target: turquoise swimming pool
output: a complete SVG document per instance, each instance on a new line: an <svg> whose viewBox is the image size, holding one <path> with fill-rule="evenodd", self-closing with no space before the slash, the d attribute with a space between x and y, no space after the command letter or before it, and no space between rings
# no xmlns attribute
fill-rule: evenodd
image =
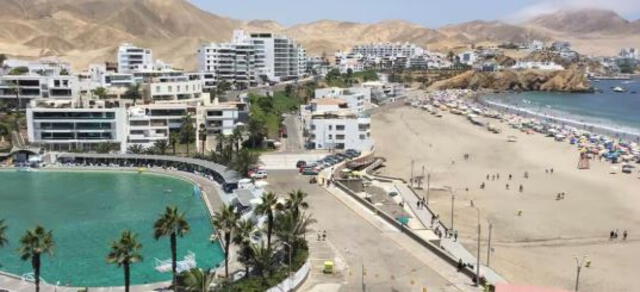
<svg viewBox="0 0 640 292"><path fill-rule="evenodd" d="M192 184L184 180L161 175L127 172L68 172L36 171L30 172L0 171L0 219L5 219L8 229L9 245L0 249L0 270L18 275L31 272L31 263L20 259L18 254L19 240L26 230L38 224L52 230L56 245L54 256L43 256L42 279L49 283L81 287L110 286L123 286L123 271L115 265L107 264L105 259L112 241L118 238L123 229L129 229L137 233L143 246L142 253L145 261L132 266L132 285L171 280L170 273L160 273L155 270L156 259L165 260L170 258L169 240L165 238L157 241L153 237L153 223L168 205L176 205L182 211L186 212L192 231L178 242L178 258L182 259L190 251L195 253L198 266L204 268L214 267L223 260L222 250L218 244L213 244L208 240L213 231L207 208Z"/></svg>

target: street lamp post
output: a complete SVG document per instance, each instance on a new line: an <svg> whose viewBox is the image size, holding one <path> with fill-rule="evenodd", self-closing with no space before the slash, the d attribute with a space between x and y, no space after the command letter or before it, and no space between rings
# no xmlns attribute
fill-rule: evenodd
<svg viewBox="0 0 640 292"><path fill-rule="evenodd" d="M480 212L479 208L476 208L477 212L477 256L476 277L476 286L480 285L480 256L481 231L480 216Z"/></svg>
<svg viewBox="0 0 640 292"><path fill-rule="evenodd" d="M431 174L429 174L431 173L427 174L427 193L426 202L427 206L429 204L430 190L430 182Z"/></svg>
<svg viewBox="0 0 640 292"><path fill-rule="evenodd" d="M455 230L454 229L454 206L455 196L452 192L451 197L451 231Z"/></svg>
<svg viewBox="0 0 640 292"><path fill-rule="evenodd" d="M285 242L283 242L284 245L288 247L289 264L288 269L288 277L291 284L291 287L293 287L293 279L291 278L292 266L292 246L289 244Z"/></svg>
<svg viewBox="0 0 640 292"><path fill-rule="evenodd" d="M489 222L488 239L487 253L487 257L486 264L488 268L490 265L491 246L491 244L492 228L492 224L490 223Z"/></svg>
<svg viewBox="0 0 640 292"><path fill-rule="evenodd" d="M584 267L589 267L590 263L588 260L586 255L584 255L581 260L577 257L579 256L575 256L577 272L576 274L575 291L577 292L579 289L579 281L581 270Z"/></svg>

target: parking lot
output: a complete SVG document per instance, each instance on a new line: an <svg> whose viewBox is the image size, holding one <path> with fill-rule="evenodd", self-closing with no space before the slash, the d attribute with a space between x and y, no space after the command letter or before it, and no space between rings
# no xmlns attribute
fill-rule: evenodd
<svg viewBox="0 0 640 292"><path fill-rule="evenodd" d="M473 291L466 278L460 277L453 268L365 209L356 202L346 197L339 197L314 184L309 184L309 176L298 175L297 171L269 171L268 190L284 195L291 190L300 189L309 194L308 201L311 207L309 211L317 221L308 236L311 248L310 260L313 265L312 274L300 291L363 291L363 284L367 291L421 291L426 288L430 291ZM334 260L338 269L337 274L328 276L319 273L324 260ZM316 234L325 230L327 234L327 242L317 242ZM457 278L456 285L446 279Z"/></svg>

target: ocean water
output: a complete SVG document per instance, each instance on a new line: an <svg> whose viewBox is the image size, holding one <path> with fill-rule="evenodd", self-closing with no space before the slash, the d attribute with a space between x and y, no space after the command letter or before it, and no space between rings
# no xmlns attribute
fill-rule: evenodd
<svg viewBox="0 0 640 292"><path fill-rule="evenodd" d="M168 205L175 205L186 214L192 231L178 241L178 258L182 259L190 250L195 253L198 266L205 268L216 266L224 259L219 244L212 244L209 240L213 230L205 204L200 197L194 194L194 187L190 182L161 175L120 172L58 172L36 171L30 172L0 171L0 216L8 226L9 245L0 249L0 270L18 275L32 272L30 262L21 260L17 251L20 237L29 229L39 224L52 231L56 245L53 256L43 255L42 278L49 283L82 287L105 286L123 286L123 269L105 261L112 241L118 239L121 232L126 229L134 231L142 245L143 262L132 265L132 284L140 284L170 280L172 275L157 272L154 268L156 258L163 260L170 259L170 247L168 237L156 241L153 237L153 223Z"/></svg>
<svg viewBox="0 0 640 292"><path fill-rule="evenodd" d="M576 124L592 126L610 131L635 135L640 135L640 79L626 81L614 80L603 80L592 84L602 92L591 93L566 93L532 92L497 94L485 96L484 101L520 108L533 113L559 118ZM611 89L616 86L628 89L626 93L616 93Z"/></svg>

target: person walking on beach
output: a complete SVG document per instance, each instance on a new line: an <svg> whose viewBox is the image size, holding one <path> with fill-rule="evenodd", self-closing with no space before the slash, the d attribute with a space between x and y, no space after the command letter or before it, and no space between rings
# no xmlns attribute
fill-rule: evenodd
<svg viewBox="0 0 640 292"><path fill-rule="evenodd" d="M614 231L612 230L610 231L610 235L609 239L612 240L614 237Z"/></svg>
<svg viewBox="0 0 640 292"><path fill-rule="evenodd" d="M509 190L509 184L506 184L506 190Z"/></svg>
<svg viewBox="0 0 640 292"><path fill-rule="evenodd" d="M550 170L551 175L552 173L553 175L554 170L552 167Z"/></svg>
<svg viewBox="0 0 640 292"><path fill-rule="evenodd" d="M628 233L626 229L623 233L623 240L626 240L628 236Z"/></svg>
<svg viewBox="0 0 640 292"><path fill-rule="evenodd" d="M490 177L489 173L488 175L487 173L486 180L488 181Z"/></svg>
<svg viewBox="0 0 640 292"><path fill-rule="evenodd" d="M327 234L326 230L323 230L322 239L324 241L326 241L327 235Z"/></svg>
<svg viewBox="0 0 640 292"><path fill-rule="evenodd" d="M485 187L485 183L483 182L482 184L481 182L480 189L484 189Z"/></svg>
<svg viewBox="0 0 640 292"><path fill-rule="evenodd" d="M521 183L519 187L519 192L522 193L523 191L523 186Z"/></svg>
<svg viewBox="0 0 640 292"><path fill-rule="evenodd" d="M508 179L511 180L512 178L512 174L509 174Z"/></svg>
<svg viewBox="0 0 640 292"><path fill-rule="evenodd" d="M527 179L528 179L529 176L527 171L525 171L524 174L524 178Z"/></svg>

